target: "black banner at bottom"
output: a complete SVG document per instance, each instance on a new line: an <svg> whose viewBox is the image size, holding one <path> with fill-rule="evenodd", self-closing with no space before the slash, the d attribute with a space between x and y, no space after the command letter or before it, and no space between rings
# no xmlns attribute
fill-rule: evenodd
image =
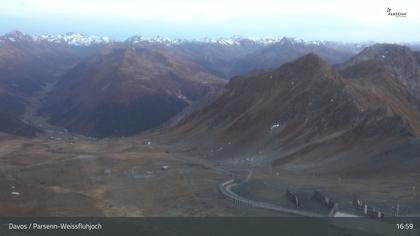
<svg viewBox="0 0 420 236"><path fill-rule="evenodd" d="M128 236L132 235L141 236L244 236L295 236L307 235L311 236L340 235L347 236L374 235L411 236L420 235L420 218L388 218L380 220L365 218L307 218L293 217L289 218L283 217L248 217L244 218L228 217L201 217L193 218L187 217L165 218L14 218L2 217L0 221L0 235L10 236L67 235L115 235Z"/></svg>

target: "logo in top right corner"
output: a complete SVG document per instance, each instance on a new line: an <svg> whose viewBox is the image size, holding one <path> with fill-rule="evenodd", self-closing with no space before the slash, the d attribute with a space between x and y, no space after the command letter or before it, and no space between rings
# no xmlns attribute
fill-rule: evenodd
<svg viewBox="0 0 420 236"><path fill-rule="evenodd" d="M399 17L407 17L407 12L392 11L392 9L388 7L387 10L387 12L388 16Z"/></svg>

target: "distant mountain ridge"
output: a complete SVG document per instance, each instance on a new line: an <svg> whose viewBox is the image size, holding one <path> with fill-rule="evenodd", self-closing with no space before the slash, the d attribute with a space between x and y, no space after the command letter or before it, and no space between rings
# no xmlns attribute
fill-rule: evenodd
<svg viewBox="0 0 420 236"><path fill-rule="evenodd" d="M118 43L128 43L133 44L149 42L148 43L164 44L168 46L174 46L186 43L202 43L215 44L229 46L242 45L240 44L252 43L262 45L267 45L278 44L292 46L307 45L344 45L362 48L378 43L373 41L357 42L343 42L327 40L308 40L298 39L286 36L282 37L246 37L240 36L224 37L187 39L158 36L152 37L137 35L132 36L124 40L120 40L112 39L108 36L88 35L75 32L70 32L63 34L29 34L19 31L11 31L11 32L0 35L0 41L8 40L13 41L21 40L44 41L55 43L64 43L76 46L89 46L97 44ZM407 46L413 49L420 48L420 42L394 42L398 44Z"/></svg>
<svg viewBox="0 0 420 236"><path fill-rule="evenodd" d="M370 45L370 42L360 43L345 43L329 41L310 41L300 40L288 37L276 38L263 38L234 36L229 38L178 39L173 39L166 37L159 36L155 37L133 36L125 40L113 40L104 36L84 35L77 33L72 33L53 35L31 35L17 31L0 36L0 45L6 42L14 44L20 41L49 44L65 45L84 48L97 47L104 47L117 44L122 44L135 47L137 45L170 47L182 50L194 58L200 64L213 73L220 77L229 79L234 76L252 72L253 70L274 68L284 63L310 52L316 53L322 57L329 63L334 64L341 63L362 50L366 46Z"/></svg>
<svg viewBox="0 0 420 236"><path fill-rule="evenodd" d="M105 44L114 42L110 38L103 36L99 36L91 35L87 36L79 33L72 33L52 35L32 35L23 33L19 31L14 31L0 36L0 41L7 41L11 42L22 41L45 42L61 44L66 44L76 46L90 46L100 44Z"/></svg>
<svg viewBox="0 0 420 236"><path fill-rule="evenodd" d="M76 46L90 46L96 44L117 43L121 43L123 42L133 44L142 43L146 42L151 43L164 44L168 46L172 45L173 46L185 43L201 43L216 44L228 46L232 46L250 42L262 45L269 45L277 43L286 44L286 43L298 45L318 45L335 43L333 44L343 44L363 46L373 44L373 42L353 43L343 43L331 41L301 40L288 37L246 37L238 36L213 38L191 39L184 39L164 37L162 36L149 37L138 35L132 36L124 40L116 40L106 36L86 35L75 32L71 32L64 34L36 34L36 35L24 33L19 31L13 31L0 36L0 40L8 40L13 42L20 40L45 41L55 43L64 43Z"/></svg>

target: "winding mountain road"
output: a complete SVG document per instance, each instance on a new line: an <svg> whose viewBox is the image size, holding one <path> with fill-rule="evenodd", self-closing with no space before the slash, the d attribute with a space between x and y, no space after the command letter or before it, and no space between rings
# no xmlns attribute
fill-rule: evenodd
<svg viewBox="0 0 420 236"><path fill-rule="evenodd" d="M228 198L236 202L236 203L240 203L252 207L259 208L276 211L289 214L308 217L323 217L327 216L315 213L294 209L287 208L273 204L269 203L251 200L243 197L239 195L232 191L232 187L239 186L248 182L252 175L252 171L249 171L249 173L245 179L239 183L235 183L235 179L233 173L231 179L224 182L219 185L219 189L222 194Z"/></svg>

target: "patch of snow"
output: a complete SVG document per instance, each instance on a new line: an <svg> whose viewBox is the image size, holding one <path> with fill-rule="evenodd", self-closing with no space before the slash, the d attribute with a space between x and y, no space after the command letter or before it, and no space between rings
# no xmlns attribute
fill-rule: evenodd
<svg viewBox="0 0 420 236"><path fill-rule="evenodd" d="M220 44L227 45L237 45L241 43L236 40L228 39L220 39L222 40L218 40L219 45Z"/></svg>
<svg viewBox="0 0 420 236"><path fill-rule="evenodd" d="M155 37L135 36L134 36L127 39L126 42L133 44L145 43L156 44L162 44L168 46L170 46L182 43L185 40L177 39L172 39L167 37L163 37L159 36Z"/></svg>
<svg viewBox="0 0 420 236"><path fill-rule="evenodd" d="M14 195L19 196L20 194L20 193L16 191L12 191L11 194Z"/></svg>
<svg viewBox="0 0 420 236"><path fill-rule="evenodd" d="M338 211L334 213L333 217L358 217L358 216L353 214L342 212L338 212Z"/></svg>
<svg viewBox="0 0 420 236"><path fill-rule="evenodd" d="M281 127L280 126L280 124L279 123L275 123L271 126L271 130L277 128Z"/></svg>

